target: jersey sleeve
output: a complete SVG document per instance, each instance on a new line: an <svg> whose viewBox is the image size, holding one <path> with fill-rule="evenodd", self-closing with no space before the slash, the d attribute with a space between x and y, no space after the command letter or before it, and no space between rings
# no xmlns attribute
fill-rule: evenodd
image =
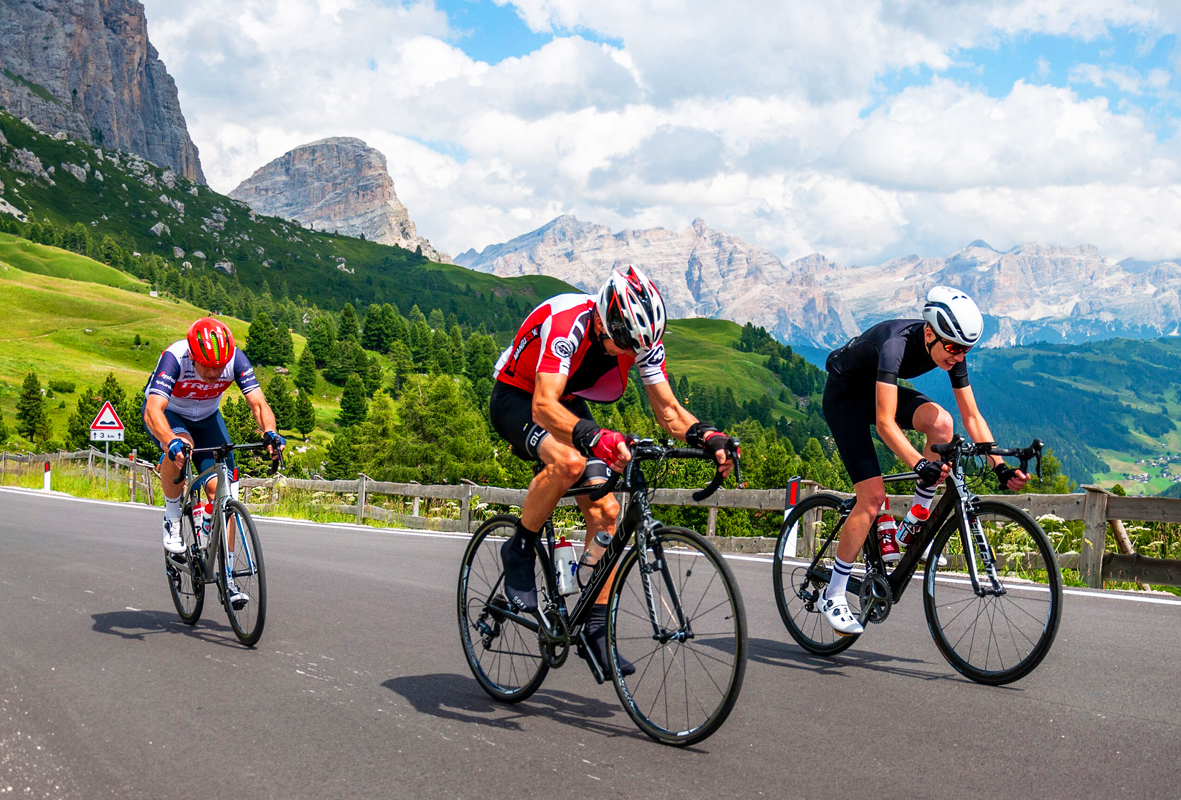
<svg viewBox="0 0 1181 800"><path fill-rule="evenodd" d="M882 343L879 349L876 381L897 385L899 378L899 374L906 350L906 339L902 336L891 336Z"/></svg>
<svg viewBox="0 0 1181 800"><path fill-rule="evenodd" d="M259 383L249 360L241 349L237 349L234 356L233 369L234 379L244 395L249 393L259 388Z"/></svg>
<svg viewBox="0 0 1181 800"><path fill-rule="evenodd" d="M585 311L572 310L549 316L539 328L540 345L536 373L552 373L569 377L574 356L584 344L590 317Z"/></svg>
<svg viewBox="0 0 1181 800"><path fill-rule="evenodd" d="M147 392L148 396L154 394L167 398L171 398L177 381L180 377L181 369L180 362L173 353L165 350L161 355L148 385Z"/></svg>
<svg viewBox="0 0 1181 800"><path fill-rule="evenodd" d="M950 370L949 375L952 387L957 389L969 387L969 381L966 360L957 364Z"/></svg>
<svg viewBox="0 0 1181 800"><path fill-rule="evenodd" d="M655 346L639 355L635 362L642 383L646 385L653 385L668 381L665 363L665 350L661 340Z"/></svg>

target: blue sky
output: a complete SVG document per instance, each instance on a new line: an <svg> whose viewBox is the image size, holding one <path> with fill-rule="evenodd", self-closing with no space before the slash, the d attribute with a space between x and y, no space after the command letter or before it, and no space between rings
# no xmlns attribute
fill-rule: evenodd
<svg viewBox="0 0 1181 800"><path fill-rule="evenodd" d="M521 57L533 52L554 39L553 32L539 33L532 31L522 19L512 4L498 5L490 0L435 0L436 7L446 13L452 26L462 34L452 42L474 60L496 64L509 57ZM577 34L589 40L598 42L611 41L590 30L579 28L573 31L564 29L558 31L559 35Z"/></svg>

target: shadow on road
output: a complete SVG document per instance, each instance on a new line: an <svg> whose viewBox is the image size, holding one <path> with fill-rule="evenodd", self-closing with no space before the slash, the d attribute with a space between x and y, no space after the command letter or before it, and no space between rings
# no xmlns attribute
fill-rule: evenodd
<svg viewBox="0 0 1181 800"><path fill-rule="evenodd" d="M930 665L922 659L904 658L892 655L885 655L852 648L832 657L817 656L796 645L770 639L750 638L748 642L748 661L775 666L808 670L822 674L843 674L850 669L867 669L922 680L946 680L960 682L967 680L942 662L934 668L926 669L911 665Z"/></svg>
<svg viewBox="0 0 1181 800"><path fill-rule="evenodd" d="M181 622L174 613L148 610L122 610L92 614L92 630L130 640L144 641L147 636L164 633L185 635L236 649L241 648L236 639L227 640L224 636L227 632L232 636L232 629L227 625L208 620L202 620L195 626L189 626Z"/></svg>
<svg viewBox="0 0 1181 800"><path fill-rule="evenodd" d="M579 696L563 691L540 690L527 700L514 704L499 703L486 695L470 675L448 674L430 674L389 679L380 685L404 697L419 713L459 722L479 724L510 731L524 730L519 721L537 716L608 737L646 738L628 722L621 725L609 721L620 713L619 708L599 700Z"/></svg>

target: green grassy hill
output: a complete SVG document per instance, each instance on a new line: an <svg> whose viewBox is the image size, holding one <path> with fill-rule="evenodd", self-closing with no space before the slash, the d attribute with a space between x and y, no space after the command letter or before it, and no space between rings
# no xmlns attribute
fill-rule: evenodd
<svg viewBox="0 0 1181 800"><path fill-rule="evenodd" d="M427 313L432 309L455 314L474 328L483 322L491 332L515 329L521 312L543 298L571 289L553 278L533 276L503 279L451 265L440 265L410 251L354 238L308 230L282 219L257 215L243 204L159 168L135 156L42 135L6 112L0 112L0 182L3 199L37 221L48 220L60 231L81 223L92 237L110 236L128 252L157 255L195 280L203 274L228 285L232 280L258 294L268 289L276 298L301 298L324 309L339 310L347 301L362 309L370 303L395 303L405 314L416 304Z"/></svg>

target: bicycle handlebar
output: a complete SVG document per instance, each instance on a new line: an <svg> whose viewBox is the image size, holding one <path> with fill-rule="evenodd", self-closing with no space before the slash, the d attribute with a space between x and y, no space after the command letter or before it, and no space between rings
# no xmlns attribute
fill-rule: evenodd
<svg viewBox="0 0 1181 800"><path fill-rule="evenodd" d="M968 441L960 434L956 434L950 443L932 445L932 450L945 461L954 460L960 456L968 457L993 455L1001 457L1014 457L1019 460L1021 471L1028 473L1029 461L1036 461L1036 474L1040 479L1042 475L1042 451L1045 445L1042 440L1035 438L1029 447L1021 448L998 448L996 442L987 442L975 443Z"/></svg>
<svg viewBox="0 0 1181 800"><path fill-rule="evenodd" d="M714 454L698 448L684 447L665 447L650 440L642 440L630 435L626 439L632 454L632 461L637 462L670 458L676 459L714 460ZM621 474L613 471L607 481L587 496L593 503L613 491L618 484ZM693 493L692 497L695 502L700 502L713 494L722 484L724 477L719 469L707 486ZM726 453L734 460L736 480L741 484L740 459L740 444L738 439L729 436L726 447Z"/></svg>
<svg viewBox="0 0 1181 800"><path fill-rule="evenodd" d="M253 450L268 449L269 445L259 442L254 443L240 444L229 443L213 447L201 448L194 448L185 443L182 452L186 458L186 464L190 464L193 454L212 453L216 461L222 461L232 452L240 450ZM272 466L267 475L275 475L286 465L281 450L277 457L272 458ZM173 482L174 485L182 483L185 477L185 472L182 468L181 472Z"/></svg>

